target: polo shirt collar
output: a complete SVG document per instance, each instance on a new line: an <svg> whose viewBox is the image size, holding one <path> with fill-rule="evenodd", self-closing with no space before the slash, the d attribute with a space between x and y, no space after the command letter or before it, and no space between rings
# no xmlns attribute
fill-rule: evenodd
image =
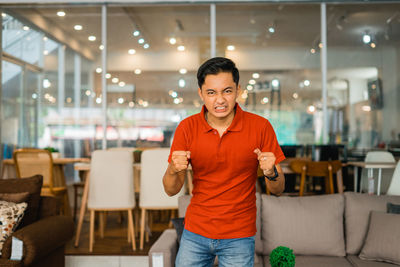
<svg viewBox="0 0 400 267"><path fill-rule="evenodd" d="M243 116L243 111L240 106L236 102L235 107L236 110L234 118L231 124L227 129L227 131L238 131L242 130ZM204 132L208 132L214 129L207 123L207 122L205 118L205 113L207 110L207 109L204 104L200 113L202 115L200 116L204 127Z"/></svg>

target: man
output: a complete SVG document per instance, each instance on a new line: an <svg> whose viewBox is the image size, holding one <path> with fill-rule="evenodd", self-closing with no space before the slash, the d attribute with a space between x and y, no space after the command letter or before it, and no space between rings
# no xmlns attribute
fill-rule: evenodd
<svg viewBox="0 0 400 267"><path fill-rule="evenodd" d="M228 58L215 57L205 62L199 69L197 74L198 84L198 94L204 103L201 113L188 117L179 124L176 130L167 169L163 178L164 189L168 195L172 196L178 193L183 185L186 170L190 161L193 171L193 196L186 212L185 224L175 265L184 267L212 266L215 256L218 256L219 266L253 266L256 226L256 205L255 186L258 164L263 171L269 191L278 195L284 191L284 177L279 163L285 158L278 144L273 128L267 120L257 115L242 110L235 100L240 94L239 73L234 63Z"/></svg>

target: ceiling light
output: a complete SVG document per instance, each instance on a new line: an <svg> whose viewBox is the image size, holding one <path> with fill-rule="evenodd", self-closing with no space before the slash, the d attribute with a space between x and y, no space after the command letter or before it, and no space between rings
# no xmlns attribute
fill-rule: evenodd
<svg viewBox="0 0 400 267"><path fill-rule="evenodd" d="M314 113L316 109L315 106L311 105L307 107L307 112L311 114Z"/></svg>
<svg viewBox="0 0 400 267"><path fill-rule="evenodd" d="M43 82L43 87L46 89L50 87L51 86L51 82L47 79L44 79Z"/></svg>
<svg viewBox="0 0 400 267"><path fill-rule="evenodd" d="M136 50L134 49L130 49L129 48L128 53L132 55L136 53Z"/></svg>
<svg viewBox="0 0 400 267"><path fill-rule="evenodd" d="M247 85L246 89L250 91L254 89L253 86L254 85Z"/></svg>
<svg viewBox="0 0 400 267"><path fill-rule="evenodd" d="M271 27L268 28L268 31L271 33L275 33L275 28L271 26Z"/></svg>
<svg viewBox="0 0 400 267"><path fill-rule="evenodd" d="M118 102L119 104L123 104L124 102L124 98L120 97L119 99L118 97Z"/></svg>
<svg viewBox="0 0 400 267"><path fill-rule="evenodd" d="M260 76L260 74L258 73L253 73L252 76L254 79L258 79Z"/></svg>
<svg viewBox="0 0 400 267"><path fill-rule="evenodd" d="M102 102L102 99L99 97L96 98L96 103L99 104Z"/></svg>
<svg viewBox="0 0 400 267"><path fill-rule="evenodd" d="M176 44L176 42L177 42L175 38L173 38L173 37L169 39L169 43L172 45Z"/></svg>
<svg viewBox="0 0 400 267"><path fill-rule="evenodd" d="M117 84L121 87L123 87L127 84L125 82L121 81Z"/></svg>
<svg viewBox="0 0 400 267"><path fill-rule="evenodd" d="M184 86L185 88L186 83L184 79L179 79L178 83L179 87L183 88Z"/></svg>
<svg viewBox="0 0 400 267"><path fill-rule="evenodd" d="M311 48L310 51L312 54L315 54L316 50L313 48Z"/></svg>
<svg viewBox="0 0 400 267"><path fill-rule="evenodd" d="M180 51L184 51L185 50L185 46L181 45L177 47L177 50Z"/></svg>
<svg viewBox="0 0 400 267"><path fill-rule="evenodd" d="M90 90L86 90L85 94L87 95L85 96L90 96L91 95L91 91Z"/></svg>
<svg viewBox="0 0 400 267"><path fill-rule="evenodd" d="M140 38L138 41L139 44L142 44L146 41L142 38Z"/></svg>
<svg viewBox="0 0 400 267"><path fill-rule="evenodd" d="M113 78L112 79L112 83L118 83L119 81L119 79L115 77Z"/></svg>
<svg viewBox="0 0 400 267"><path fill-rule="evenodd" d="M44 36L43 38L43 42L44 40L46 42L48 39L48 37Z"/></svg>
<svg viewBox="0 0 400 267"><path fill-rule="evenodd" d="M250 85L255 85L256 83L257 82L253 79L249 80L249 82Z"/></svg>
<svg viewBox="0 0 400 267"><path fill-rule="evenodd" d="M298 99L298 94L297 93L293 93L292 97L295 99Z"/></svg>
<svg viewBox="0 0 400 267"><path fill-rule="evenodd" d="M138 36L140 35L140 31L136 30L133 32L133 36L137 37Z"/></svg>
<svg viewBox="0 0 400 267"><path fill-rule="evenodd" d="M129 105L130 108L133 108L135 104L134 103L133 101L130 101L128 105Z"/></svg>
<svg viewBox="0 0 400 267"><path fill-rule="evenodd" d="M45 99L49 99L50 98L50 94L46 93L44 96Z"/></svg>
<svg viewBox="0 0 400 267"><path fill-rule="evenodd" d="M272 87L277 88L278 88L280 83L278 79L276 79L276 78L272 80L271 83Z"/></svg>
<svg viewBox="0 0 400 267"><path fill-rule="evenodd" d="M178 96L178 93L174 91L171 93L171 95L174 99L175 98Z"/></svg>
<svg viewBox="0 0 400 267"><path fill-rule="evenodd" d="M306 87L310 85L310 81L308 80L304 80L303 83L305 87L306 85Z"/></svg>
<svg viewBox="0 0 400 267"><path fill-rule="evenodd" d="M48 50L44 50L43 53L44 55L48 55L49 53L49 51Z"/></svg>
<svg viewBox="0 0 400 267"><path fill-rule="evenodd" d="M188 71L184 68L183 68L179 70L179 73L182 74L186 74L187 72Z"/></svg>
<svg viewBox="0 0 400 267"><path fill-rule="evenodd" d="M103 70L99 67L97 68L96 69L96 73L101 73L102 71Z"/></svg>
<svg viewBox="0 0 400 267"><path fill-rule="evenodd" d="M269 100L268 97L264 97L261 102L263 103L261 104L265 104L268 103Z"/></svg>
<svg viewBox="0 0 400 267"><path fill-rule="evenodd" d="M35 93L33 93L32 96L33 99L37 99L38 95Z"/></svg>
<svg viewBox="0 0 400 267"><path fill-rule="evenodd" d="M228 45L227 48L228 51L234 51L235 50L235 46L233 45Z"/></svg>
<svg viewBox="0 0 400 267"><path fill-rule="evenodd" d="M147 107L149 105L148 101L143 101L143 107Z"/></svg>
<svg viewBox="0 0 400 267"><path fill-rule="evenodd" d="M74 28L75 30L79 31L83 29L82 25L75 25Z"/></svg>
<svg viewBox="0 0 400 267"><path fill-rule="evenodd" d="M88 40L93 42L94 41L96 40L96 36L90 36L89 35Z"/></svg>
<svg viewBox="0 0 400 267"><path fill-rule="evenodd" d="M28 31L30 28L27 26L23 26L23 30L26 31Z"/></svg>
<svg viewBox="0 0 400 267"><path fill-rule="evenodd" d="M2 16L4 19L7 15L8 14L2 13Z"/></svg>
<svg viewBox="0 0 400 267"><path fill-rule="evenodd" d="M104 48L104 45L100 45L99 48L101 50L105 49Z"/></svg>
<svg viewBox="0 0 400 267"><path fill-rule="evenodd" d="M57 14L57 16L62 17L63 17L67 14L63 11L58 11Z"/></svg>
<svg viewBox="0 0 400 267"><path fill-rule="evenodd" d="M372 39L371 37L372 36L367 33L366 32L363 36L363 39L362 39L365 44L366 44L370 43Z"/></svg>
<svg viewBox="0 0 400 267"><path fill-rule="evenodd" d="M376 48L376 44L374 42L370 42L372 43L370 44L371 48Z"/></svg>
<svg viewBox="0 0 400 267"><path fill-rule="evenodd" d="M105 77L106 79L110 79L111 78L111 74L110 73L106 73Z"/></svg>
<svg viewBox="0 0 400 267"><path fill-rule="evenodd" d="M241 96L243 99L247 99L248 97L248 95L246 91L244 92L243 92Z"/></svg>
<svg viewBox="0 0 400 267"><path fill-rule="evenodd" d="M135 69L134 73L138 75L141 74L142 71L139 69Z"/></svg>
<svg viewBox="0 0 400 267"><path fill-rule="evenodd" d="M180 102L178 98L174 98L173 102L176 104L179 104Z"/></svg>
<svg viewBox="0 0 400 267"><path fill-rule="evenodd" d="M71 97L67 97L66 100L67 103L71 103L72 102L72 98Z"/></svg>
<svg viewBox="0 0 400 267"><path fill-rule="evenodd" d="M323 48L323 44L321 43L320 42L318 46L320 46L318 47L322 49Z"/></svg>
<svg viewBox="0 0 400 267"><path fill-rule="evenodd" d="M371 111L371 107L367 105L363 105L365 106L362 106L362 110L367 112Z"/></svg>
<svg viewBox="0 0 400 267"><path fill-rule="evenodd" d="M147 43L145 43L143 47L145 48L143 49L147 49L151 46Z"/></svg>

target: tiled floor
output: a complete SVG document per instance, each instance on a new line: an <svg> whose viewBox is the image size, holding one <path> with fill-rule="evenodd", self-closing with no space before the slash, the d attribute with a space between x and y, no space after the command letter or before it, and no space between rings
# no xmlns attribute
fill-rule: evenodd
<svg viewBox="0 0 400 267"><path fill-rule="evenodd" d="M148 256L66 256L65 265L67 267L129 267L148 267L149 265L148 260Z"/></svg>

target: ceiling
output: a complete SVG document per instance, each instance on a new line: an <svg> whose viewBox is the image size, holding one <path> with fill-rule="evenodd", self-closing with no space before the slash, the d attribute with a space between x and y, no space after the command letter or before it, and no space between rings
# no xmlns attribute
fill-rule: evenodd
<svg viewBox="0 0 400 267"><path fill-rule="evenodd" d="M174 90L185 99L181 105L193 106L197 99L196 67L210 55L210 9L208 4L176 5L125 5L110 5L107 11L107 49L110 59L117 55L125 61L136 60L128 54L128 49L135 49L137 59L140 55L143 60L171 53L177 53L177 45L185 45L186 49L184 53L191 53L191 58L187 65L188 73L183 75L179 73L173 59L170 64L163 62L163 69L158 69L158 61L154 59L140 75L133 74L134 68L130 68L127 62L109 61L108 72L128 84L134 84L136 93L114 93L110 97L111 104L116 104L116 99L122 96L134 100L145 99L156 105L176 107L167 92ZM320 6L316 4L271 4L259 3L231 4L225 3L216 5L217 54L223 56L227 45L235 45L235 51L241 51L245 56L248 51L268 51L272 49L303 50L306 58L318 56L320 37ZM378 48L386 46L396 47L400 46L400 11L400 4L328 4L327 9L328 37L328 53L330 48L372 49L362 43L362 34L368 31L371 35ZM25 6L21 5L10 8L13 12L24 17L39 15L85 46L91 49L96 58L93 70L100 66L101 6L76 5L52 6L41 5ZM283 104L289 106L293 104L293 93L302 91L300 99L313 101L321 97L321 82L319 67L292 68L281 69L266 61L264 67L253 69L250 64L242 64L241 75L242 87L245 87L255 71L261 74L260 80L281 79ZM138 38L131 34L136 29L141 31L143 37L150 46L147 50L137 42ZM299 82L306 77L315 77L308 88L299 88ZM95 74L95 92L100 93L100 74ZM344 74L336 73L332 69L328 78L336 77L346 78ZM257 94L257 106L263 97L270 94L266 91ZM185 87L180 88L177 81L183 77L186 81ZM56 13L60 10L66 11L66 17L59 17ZM76 24L83 25L83 30L79 31L73 30ZM98 38L92 43L87 39L90 34ZM177 43L172 46L169 42L170 37L176 38ZM268 32L269 26L274 26L275 33ZM316 49L315 56L308 52L312 48ZM353 68L351 73L357 74L357 69ZM364 70L358 69L359 74Z"/></svg>

